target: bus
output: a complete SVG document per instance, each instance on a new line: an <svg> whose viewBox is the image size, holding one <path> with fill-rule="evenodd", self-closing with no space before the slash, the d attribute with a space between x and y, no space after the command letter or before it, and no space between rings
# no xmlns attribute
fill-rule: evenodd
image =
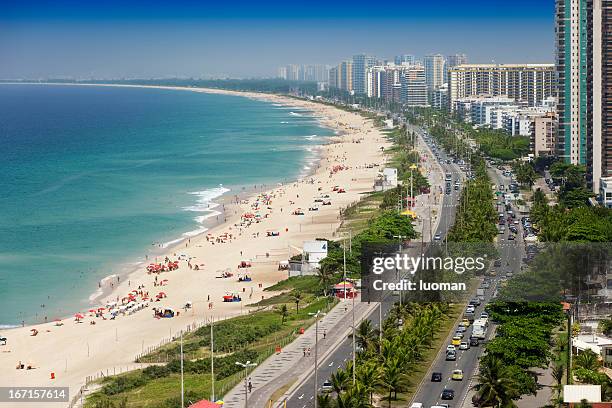
<svg viewBox="0 0 612 408"><path fill-rule="evenodd" d="M488 326L488 319L478 319L473 322L472 336L479 339L484 340L486 337L486 333Z"/></svg>

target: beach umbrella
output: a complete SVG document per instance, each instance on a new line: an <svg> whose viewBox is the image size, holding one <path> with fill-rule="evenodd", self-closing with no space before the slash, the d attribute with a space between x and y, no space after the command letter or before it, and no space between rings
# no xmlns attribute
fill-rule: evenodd
<svg viewBox="0 0 612 408"><path fill-rule="evenodd" d="M89 309L90 314L91 313L95 313L96 311L96 309Z"/></svg>
<svg viewBox="0 0 612 408"><path fill-rule="evenodd" d="M80 313L77 313L73 316L78 319L83 319L85 316L84 315Z"/></svg>

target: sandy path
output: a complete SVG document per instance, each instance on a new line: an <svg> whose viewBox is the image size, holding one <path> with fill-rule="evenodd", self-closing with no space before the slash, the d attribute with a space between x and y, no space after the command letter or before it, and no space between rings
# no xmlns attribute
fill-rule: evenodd
<svg viewBox="0 0 612 408"><path fill-rule="evenodd" d="M210 243L204 234L168 251L171 260L181 253L194 258L191 262L206 264L201 270L189 270L186 261L181 261L179 270L161 274L159 279L169 279L168 284L161 288L153 287L154 278L142 269L125 278L106 299L116 300L141 284L153 295L162 290L169 296L158 303L181 311L180 316L170 319L154 319L151 307L129 316L120 316L113 320L104 320L87 316L81 324L68 318L60 328L51 323L35 326L40 333L34 337L30 335L30 327L9 330L2 332L9 340L7 346L0 346L0 386L69 386L72 394L82 385L86 376L132 365L136 355L189 325L211 317L224 318L246 312L244 305L272 295L262 289L287 277L287 272L277 270L278 262L298 253L294 248L302 247L303 241L320 237L331 238L339 223L339 210L360 199L360 194L369 191L380 167L365 167L371 164L383 164L384 160L380 147L389 145L373 124L357 114L346 112L329 106L277 96L224 91L187 89L195 91L241 95L311 110L326 125L343 133L332 138L332 143L321 147L321 160L314 174L296 182L277 187L269 192L273 201L259 210L268 217L247 227L239 227L241 213L252 211L253 197L245 203L228 207L226 222L207 231L215 237L225 233L232 234L232 239L224 243ZM253 282L237 282L236 277L224 279L216 278L217 271L229 268L236 274L238 262L243 258L252 259L253 266L249 272ZM330 194L331 206L320 206L318 211L309 212L313 199L322 194ZM221 298L228 293L242 293L243 303L222 303ZM15 370L18 361L35 364L35 370ZM331 174L330 169L339 164L349 168ZM185 313L181 308L188 301L193 302L193 308ZM331 191L336 184L347 190L342 194ZM298 206L304 210L305 216L291 215ZM281 236L267 237L266 231L279 231ZM63 406L67 404L40 404L36 406ZM208 295L214 307L209 309ZM56 378L50 379L52 371Z"/></svg>

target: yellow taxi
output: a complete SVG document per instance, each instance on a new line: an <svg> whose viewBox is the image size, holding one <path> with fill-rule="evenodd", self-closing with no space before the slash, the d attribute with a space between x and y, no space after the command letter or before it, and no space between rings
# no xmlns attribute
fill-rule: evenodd
<svg viewBox="0 0 612 408"><path fill-rule="evenodd" d="M459 324L462 326L467 328L468 326L469 328L470 323L468 319L463 319L461 323Z"/></svg>
<svg viewBox="0 0 612 408"><path fill-rule="evenodd" d="M455 346L459 346L461 343L461 337L459 336L454 336L451 341L451 344Z"/></svg>
<svg viewBox="0 0 612 408"><path fill-rule="evenodd" d="M453 371L451 379L453 380L459 381L463 380L463 376L464 376L463 372L461 369L457 369Z"/></svg>

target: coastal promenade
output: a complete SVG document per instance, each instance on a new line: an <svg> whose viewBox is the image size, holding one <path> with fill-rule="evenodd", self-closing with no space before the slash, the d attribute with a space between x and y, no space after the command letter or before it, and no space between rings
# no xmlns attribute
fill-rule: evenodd
<svg viewBox="0 0 612 408"><path fill-rule="evenodd" d="M230 407L243 407L247 395L249 407L265 408L273 401L273 407L282 407L282 402L291 397L293 401L291 406L313 406L314 387L303 387L306 383L310 384L314 372L315 358L315 325L311 325L299 338L288 345L280 352L270 357L252 371L248 376L253 387L251 392L245 392L245 383L241 382L225 395L224 402ZM348 360L347 356L339 359L330 357L346 342L352 330L353 306L356 326L373 314L376 315L380 304L362 302L359 296L355 301L349 300L341 301L327 314L320 318L318 325L318 355L319 369L325 368L325 372L345 366ZM426 240L437 231L442 211L443 197L436 187L444 184L444 171L433 155L429 148L419 137L416 148L425 160L422 167L432 187L430 194L417 195L415 210L418 217L415 227ZM317 390L326 378L320 373ZM304 349L312 351L304 357ZM321 367L324 361L327 367Z"/></svg>

